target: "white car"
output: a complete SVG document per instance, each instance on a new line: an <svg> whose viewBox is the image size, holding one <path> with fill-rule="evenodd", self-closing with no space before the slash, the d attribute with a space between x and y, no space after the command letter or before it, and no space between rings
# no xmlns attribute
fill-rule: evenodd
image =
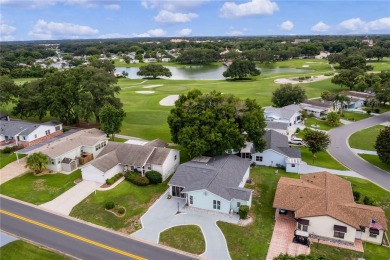
<svg viewBox="0 0 390 260"><path fill-rule="evenodd" d="M303 140L300 138L298 138L294 137L290 139L289 143L292 144L301 145L303 144Z"/></svg>

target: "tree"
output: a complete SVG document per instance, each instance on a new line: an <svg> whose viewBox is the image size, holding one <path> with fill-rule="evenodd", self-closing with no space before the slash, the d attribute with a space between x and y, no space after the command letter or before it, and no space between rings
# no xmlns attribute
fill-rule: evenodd
<svg viewBox="0 0 390 260"><path fill-rule="evenodd" d="M198 90L192 90L185 95L181 95L175 105L168 117L168 122L173 142L182 145L189 153L191 157L206 155L212 156L225 154L225 151L229 149L240 150L244 145L245 141L252 141L257 151L262 151L265 145L263 138L265 123L263 113L261 108L255 101L250 99L242 100L232 95L227 94L223 95L219 92L213 91L208 94L203 94Z"/></svg>
<svg viewBox="0 0 390 260"><path fill-rule="evenodd" d="M356 68L354 68L347 70L343 70L332 78L331 82L342 87L346 87L350 88L351 91L357 83L358 85L358 76L360 75L364 75L364 70L354 67Z"/></svg>
<svg viewBox="0 0 390 260"><path fill-rule="evenodd" d="M277 107L282 107L293 104L297 104L301 103L307 98L304 89L297 85L295 86L289 83L290 84L283 84L277 89L271 94L273 94L272 99L273 104Z"/></svg>
<svg viewBox="0 0 390 260"><path fill-rule="evenodd" d="M335 95L332 102L333 102L333 107L339 111L341 115L343 115L343 111L345 104L349 104L350 103L350 99L347 95L340 93L339 93Z"/></svg>
<svg viewBox="0 0 390 260"><path fill-rule="evenodd" d="M193 48L182 51L180 55L177 59L178 62L184 64L208 64L212 62L218 61L220 58L220 56L218 52L214 50L204 49L196 49Z"/></svg>
<svg viewBox="0 0 390 260"><path fill-rule="evenodd" d="M159 76L171 77L172 75L172 74L169 69L161 65L155 64L148 64L148 65L140 67L138 73L137 71L137 75L142 76L149 77L153 77L151 78L155 79Z"/></svg>
<svg viewBox="0 0 390 260"><path fill-rule="evenodd" d="M7 104L11 102L14 102L16 97L17 97L19 90L19 86L15 84L13 80L10 77L6 76L0 76L0 106L2 106Z"/></svg>
<svg viewBox="0 0 390 260"><path fill-rule="evenodd" d="M330 144L330 138L327 133L321 131L308 129L305 129L305 131L303 139L307 146L309 150L312 154L313 162L314 164L315 154L321 151L325 151Z"/></svg>
<svg viewBox="0 0 390 260"><path fill-rule="evenodd" d="M375 147L376 150L379 158L382 162L390 166L390 126L388 126L383 129L380 132L376 140Z"/></svg>
<svg viewBox="0 0 390 260"><path fill-rule="evenodd" d="M344 58L339 61L339 68L342 69L347 69L358 68L363 70L365 71L370 70L373 68L371 66L367 66L366 63L366 58L360 55L352 55Z"/></svg>
<svg viewBox="0 0 390 260"><path fill-rule="evenodd" d="M42 172L46 167L46 166L49 162L49 161L48 157L44 154L40 152L36 153L34 153L28 156L27 158L26 165L25 167L34 170L35 174L38 174Z"/></svg>
<svg viewBox="0 0 390 260"><path fill-rule="evenodd" d="M326 90L321 93L321 98L324 100L329 101L333 100L334 96L334 94L329 91Z"/></svg>
<svg viewBox="0 0 390 260"><path fill-rule="evenodd" d="M124 56L123 59L127 65L128 64L130 63L130 57L128 56Z"/></svg>
<svg viewBox="0 0 390 260"><path fill-rule="evenodd" d="M331 112L327 114L327 121L330 126L335 127L340 125L340 115L335 112Z"/></svg>
<svg viewBox="0 0 390 260"><path fill-rule="evenodd" d="M108 104L103 107L100 112L101 124L101 128L107 135L111 135L113 140L114 139L115 132L116 133L120 132L123 120L126 115L126 113L120 107L119 109L113 106Z"/></svg>
<svg viewBox="0 0 390 260"><path fill-rule="evenodd" d="M258 76L262 72L256 68L256 64L252 61L246 60L235 60L228 68L224 73L223 71L223 76L226 77L242 79L248 76L249 75L254 76Z"/></svg>

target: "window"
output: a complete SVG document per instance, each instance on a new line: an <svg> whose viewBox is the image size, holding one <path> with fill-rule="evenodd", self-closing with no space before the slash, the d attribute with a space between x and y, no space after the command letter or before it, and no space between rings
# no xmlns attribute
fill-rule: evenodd
<svg viewBox="0 0 390 260"><path fill-rule="evenodd" d="M190 196L190 204L193 204L193 196Z"/></svg>
<svg viewBox="0 0 390 260"><path fill-rule="evenodd" d="M55 129L55 131L58 131L62 128L60 126L56 126Z"/></svg>
<svg viewBox="0 0 390 260"><path fill-rule="evenodd" d="M95 148L96 152L99 148L98 145L96 145Z"/></svg>
<svg viewBox="0 0 390 260"><path fill-rule="evenodd" d="M291 167L295 167L295 164L292 164Z"/></svg>
<svg viewBox="0 0 390 260"><path fill-rule="evenodd" d="M175 155L174 158L175 161L177 159L177 155Z"/></svg>
<svg viewBox="0 0 390 260"><path fill-rule="evenodd" d="M24 136L23 135L22 140L26 140L26 136Z"/></svg>
<svg viewBox="0 0 390 260"><path fill-rule="evenodd" d="M56 162L53 158L51 161L52 166L53 165L57 163Z"/></svg>
<svg viewBox="0 0 390 260"><path fill-rule="evenodd" d="M35 133L34 138L37 138L37 134L36 135Z"/></svg>
<svg viewBox="0 0 390 260"><path fill-rule="evenodd" d="M334 231L334 237L344 239L344 237L345 233L338 231Z"/></svg>
<svg viewBox="0 0 390 260"><path fill-rule="evenodd" d="M263 161L263 157L261 156L256 156L256 161L261 162Z"/></svg>
<svg viewBox="0 0 390 260"><path fill-rule="evenodd" d="M377 236L378 234L379 236L379 230L374 228L370 228L369 231L369 237L376 238Z"/></svg>
<svg viewBox="0 0 390 260"><path fill-rule="evenodd" d="M45 133L46 135L50 135L50 130L46 130Z"/></svg>
<svg viewBox="0 0 390 260"><path fill-rule="evenodd" d="M239 202L237 202L237 207L238 209L241 205L241 203Z"/></svg>
<svg viewBox="0 0 390 260"><path fill-rule="evenodd" d="M298 230L306 231L307 233L308 229L308 225L305 225L298 223Z"/></svg>
<svg viewBox="0 0 390 260"><path fill-rule="evenodd" d="M221 210L220 209L220 201L214 200L213 201L213 209Z"/></svg>

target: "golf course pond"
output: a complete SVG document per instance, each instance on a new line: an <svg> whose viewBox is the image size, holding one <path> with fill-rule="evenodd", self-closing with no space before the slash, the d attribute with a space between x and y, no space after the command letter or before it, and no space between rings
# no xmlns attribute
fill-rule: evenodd
<svg viewBox="0 0 390 260"><path fill-rule="evenodd" d="M168 79L177 80L218 80L225 79L222 74L227 68L226 66L204 65L197 66L166 66L171 72L173 76ZM290 73L300 73L311 72L314 70L306 69L287 68L277 67L271 67L269 68L259 68L262 74L267 74ZM134 79L138 79L143 77L136 74L140 69L137 67L131 67L127 68L123 67L117 67L115 72L120 74L125 70L128 74L127 78Z"/></svg>

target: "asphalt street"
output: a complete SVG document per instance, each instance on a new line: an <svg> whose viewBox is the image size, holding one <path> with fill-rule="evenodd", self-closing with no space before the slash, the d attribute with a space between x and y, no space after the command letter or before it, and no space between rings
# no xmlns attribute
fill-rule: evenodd
<svg viewBox="0 0 390 260"><path fill-rule="evenodd" d="M66 218L40 210L40 209L30 206L2 197L0 197L1 212L0 217L0 229L20 237L34 241L38 243L81 259L116 259L150 259L167 260L196 259L189 256L181 254L145 243L117 234ZM11 216L6 212L10 212L21 217ZM38 221L42 225L33 224ZM19 219L23 217L27 219Z"/></svg>
<svg viewBox="0 0 390 260"><path fill-rule="evenodd" d="M331 140L331 144L328 149L328 151L334 158L347 167L352 170L368 179L374 183L390 191L390 175L387 171L382 170L363 160L349 148L348 141L349 136L355 132L385 122L390 121L390 112L388 112L380 115L365 119L357 122L333 129L329 133ZM360 140L363 142L366 140Z"/></svg>

